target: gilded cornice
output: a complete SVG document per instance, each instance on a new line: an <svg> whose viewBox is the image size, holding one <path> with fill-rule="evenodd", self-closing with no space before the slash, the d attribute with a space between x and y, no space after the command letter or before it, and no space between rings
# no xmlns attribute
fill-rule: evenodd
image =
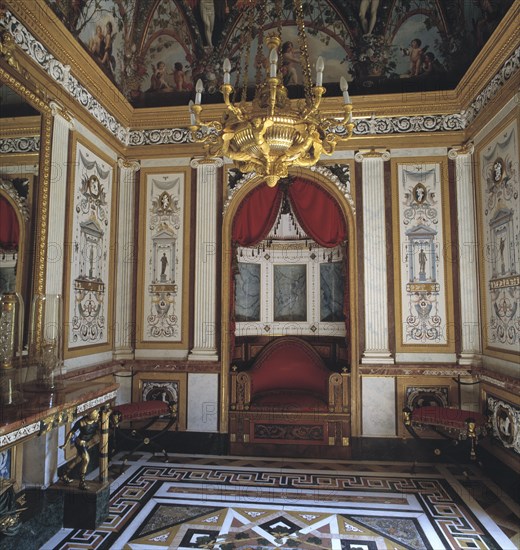
<svg viewBox="0 0 520 550"><path fill-rule="evenodd" d="M158 155L172 155L171 151L157 152L159 145L183 145L181 156L190 155L199 150L190 140L187 128L188 114L186 107L134 109L63 25L43 0L6 0L12 12L7 12L7 19L18 46L30 56L45 74L50 96L54 95L76 113L78 105L82 107L80 117L90 125L96 120L111 139L115 149L123 153L130 146L134 157L137 150L144 152L151 146ZM520 48L512 52L519 41L520 31L515 22L520 14L520 0L516 1L489 41L469 69L455 90L437 92L358 96L354 98L354 134L357 139L384 137L386 144L388 139L413 134L420 138L441 134L461 135L461 139L451 138L452 144L465 142L476 119L486 118L486 106L494 101L494 108L499 107L503 101L501 92L517 86L520 63ZM204 119L220 119L223 105L208 105L204 110ZM336 113L338 98L324 98L323 113Z"/></svg>
<svg viewBox="0 0 520 550"><path fill-rule="evenodd" d="M3 118L0 127L0 138L9 138L30 137L39 136L41 128L41 117L38 115L34 116L9 118Z"/></svg>

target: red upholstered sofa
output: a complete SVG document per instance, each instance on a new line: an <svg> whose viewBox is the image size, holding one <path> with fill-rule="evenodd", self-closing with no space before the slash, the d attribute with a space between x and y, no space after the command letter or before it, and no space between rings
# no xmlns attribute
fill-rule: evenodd
<svg viewBox="0 0 520 550"><path fill-rule="evenodd" d="M297 337L279 337L264 347L250 369L240 372L233 368L231 374L230 447L231 454L250 454L276 456L301 456L302 451L308 456L347 457L350 432L350 414L348 394L349 374L330 371L312 345Z"/></svg>

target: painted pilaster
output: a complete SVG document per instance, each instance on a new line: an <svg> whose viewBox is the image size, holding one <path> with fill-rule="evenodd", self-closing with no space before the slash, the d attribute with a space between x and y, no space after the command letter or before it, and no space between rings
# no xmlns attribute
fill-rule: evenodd
<svg viewBox="0 0 520 550"><path fill-rule="evenodd" d="M364 269L365 334L365 348L362 359L362 363L369 364L392 364L394 360L389 350L388 306L386 244L384 174L384 162L390 159L390 153L386 151L379 152L375 151L361 152L355 154L355 160L362 163L363 215Z"/></svg>
<svg viewBox="0 0 520 550"><path fill-rule="evenodd" d="M447 156L455 161L456 175L457 219L459 247L460 305L461 316L460 320L461 328L460 332L461 346L458 361L459 365L480 365L482 361L481 350L481 337L479 307L478 261L476 223L475 190L473 166L473 157L474 147L471 142L464 146L450 149Z"/></svg>
<svg viewBox="0 0 520 550"><path fill-rule="evenodd" d="M213 361L218 360L218 356L216 344L216 292L217 212L217 203L218 169L223 166L223 160L219 158L212 159L193 159L190 164L197 172L196 228L195 259L196 263L195 270L194 327L194 346L189 355L188 359L202 361Z"/></svg>
<svg viewBox="0 0 520 550"><path fill-rule="evenodd" d="M64 260L65 252L64 248L68 170L69 152L69 132L74 129L73 119L57 104L53 102L50 104L52 111L53 121L49 201L49 209L50 215L48 221L48 242L46 264L46 273L45 290L46 294L63 294Z"/></svg>
<svg viewBox="0 0 520 550"><path fill-rule="evenodd" d="M132 318L133 301L129 298L133 295L133 281L135 254L134 232L135 212L135 195L136 175L140 167L139 162L118 158L119 172L119 187L116 270L116 291L114 324L114 346L113 359L133 359L134 355L133 343L134 337L134 326Z"/></svg>

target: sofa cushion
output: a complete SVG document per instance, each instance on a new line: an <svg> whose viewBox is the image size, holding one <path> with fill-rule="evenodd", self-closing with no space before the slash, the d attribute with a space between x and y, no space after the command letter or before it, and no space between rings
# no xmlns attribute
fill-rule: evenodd
<svg viewBox="0 0 520 550"><path fill-rule="evenodd" d="M306 341L293 337L285 337L277 339L267 346L259 355L255 363L249 372L251 380L251 392L252 398L258 394L268 391L296 390L319 395L324 401L328 400L328 392L330 372L314 349Z"/></svg>
<svg viewBox="0 0 520 550"><path fill-rule="evenodd" d="M255 395L250 405L250 410L254 411L299 412L328 412L328 405L320 395L312 392L291 390L277 391L271 391L261 392Z"/></svg>

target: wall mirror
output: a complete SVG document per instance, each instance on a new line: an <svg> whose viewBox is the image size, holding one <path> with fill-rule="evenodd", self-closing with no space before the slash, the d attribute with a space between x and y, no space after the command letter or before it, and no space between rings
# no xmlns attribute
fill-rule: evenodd
<svg viewBox="0 0 520 550"><path fill-rule="evenodd" d="M27 343L30 306L34 294L45 293L45 263L47 243L47 229L50 159L50 141L52 118L49 102L30 79L28 72L21 67L28 62L23 53L16 49L0 57L0 294L7 292L19 292L24 300L24 342ZM1 37L3 43L5 35L4 30Z"/></svg>

